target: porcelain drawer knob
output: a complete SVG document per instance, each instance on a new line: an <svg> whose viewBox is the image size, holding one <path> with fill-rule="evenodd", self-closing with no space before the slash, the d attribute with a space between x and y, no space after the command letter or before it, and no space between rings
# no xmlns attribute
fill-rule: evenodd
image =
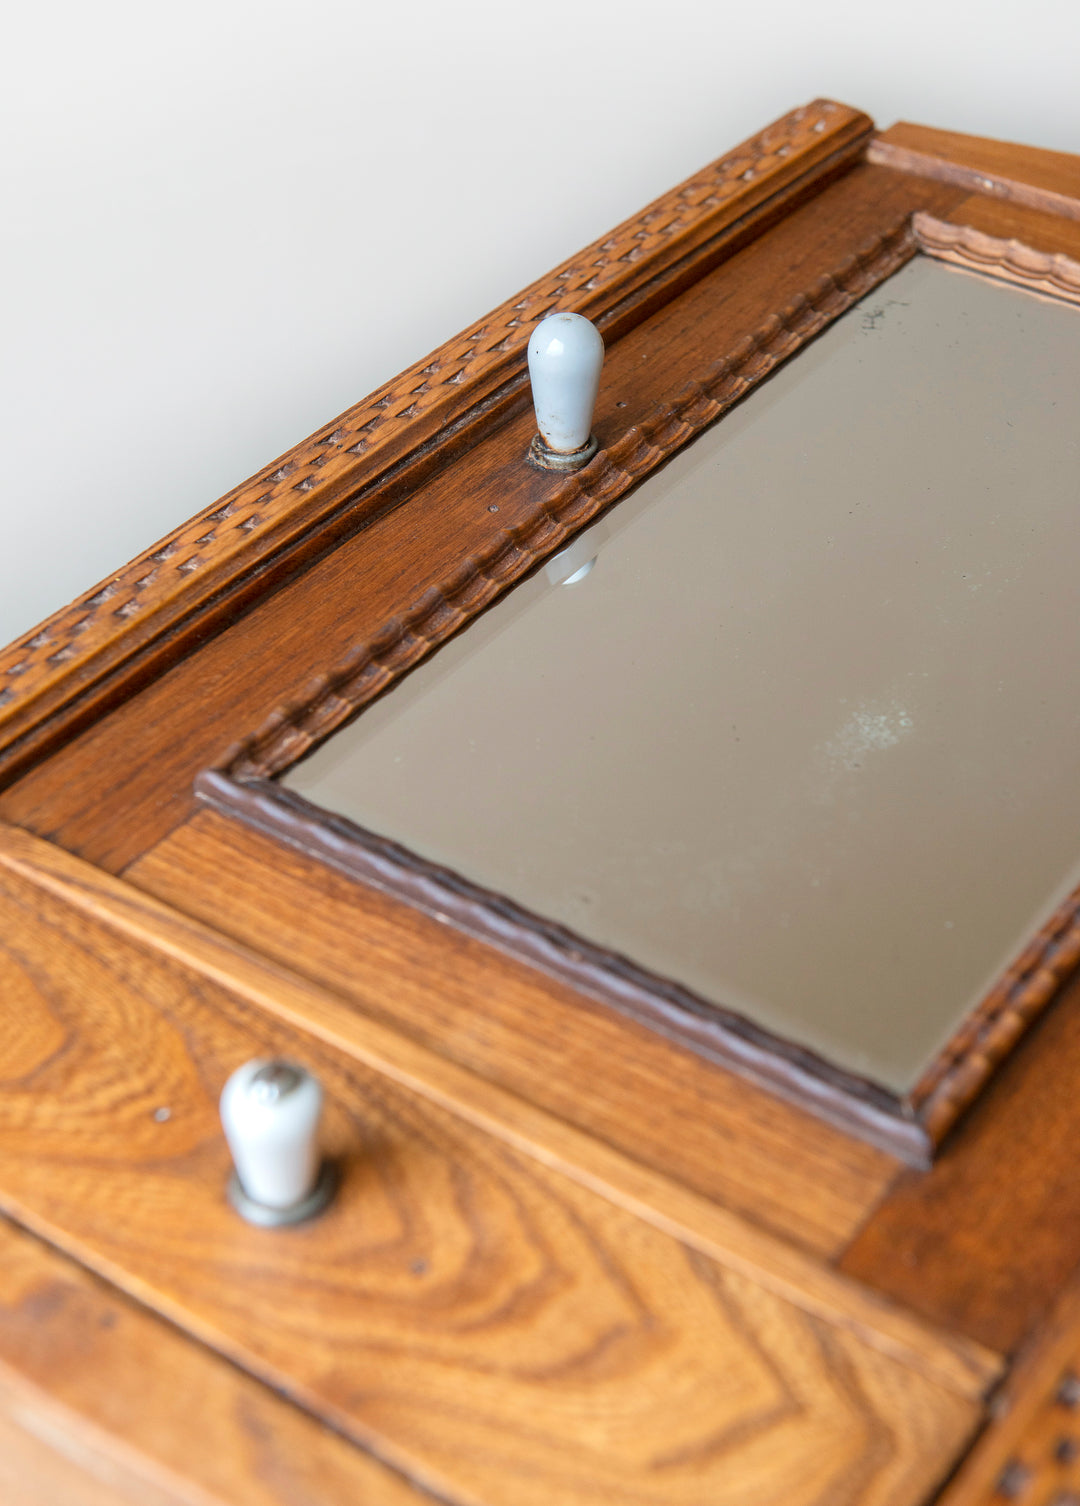
<svg viewBox="0 0 1080 1506"><path fill-rule="evenodd" d="M236 1168L228 1186L231 1204L250 1222L268 1226L296 1223L311 1217L325 1206L333 1191L332 1169L321 1161L318 1136L323 1094L317 1080L302 1068L288 1061L255 1059L236 1070L227 1081L220 1099L221 1121Z"/></svg>
<svg viewBox="0 0 1080 1506"><path fill-rule="evenodd" d="M529 452L530 461L547 469L577 469L595 455L598 444L590 432L604 355L604 343L596 327L582 315L559 311L544 318L534 330L528 346L528 361L538 433Z"/></svg>

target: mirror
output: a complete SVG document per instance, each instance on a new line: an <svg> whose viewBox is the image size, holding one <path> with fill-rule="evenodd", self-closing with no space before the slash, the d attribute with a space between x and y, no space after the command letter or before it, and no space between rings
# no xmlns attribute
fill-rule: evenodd
<svg viewBox="0 0 1080 1506"><path fill-rule="evenodd" d="M1074 760L1080 721L1080 310L917 257L854 308L610 513L282 779L287 788L757 1024L901 1095L909 1089L962 1020L1080 877L1080 786Z"/></svg>

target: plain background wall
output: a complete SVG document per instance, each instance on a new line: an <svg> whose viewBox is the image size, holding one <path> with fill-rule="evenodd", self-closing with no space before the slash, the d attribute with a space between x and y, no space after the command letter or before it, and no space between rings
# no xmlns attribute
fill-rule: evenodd
<svg viewBox="0 0 1080 1506"><path fill-rule="evenodd" d="M486 0L419 0L397 7L331 0L187 0L183 7L148 6L144 0L42 0L7 16L0 130L3 203L0 441L5 458L0 517L0 643L16 636L502 299L787 109L823 93L865 109L884 127L898 118L1080 152L1080 1L914 0L891 9L839 0L753 6L689 0L665 7L634 0L550 0L544 7Z"/></svg>

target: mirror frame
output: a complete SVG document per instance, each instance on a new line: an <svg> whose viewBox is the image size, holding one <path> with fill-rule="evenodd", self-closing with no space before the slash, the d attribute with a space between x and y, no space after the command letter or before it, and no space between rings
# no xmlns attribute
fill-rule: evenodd
<svg viewBox="0 0 1080 1506"><path fill-rule="evenodd" d="M220 751L170 779L174 812L207 802L546 970L917 1165L923 1164L1080 960L1080 894L1073 895L1027 946L905 1098L898 1097L510 903L287 795L272 781L697 435L854 303L918 253L1052 296L1080 303L1080 185L1074 160L901 126L880 138L865 114L822 99L791 113L661 198L342 415L0 655L0 814L32 826L22 794L66 752L269 598L348 545L371 580L397 579L387 610L340 654L311 655L300 684L287 659L261 695L222 710L213 735ZM598 410L599 453L581 473L540 475L524 465L521 433L530 426L524 349L533 323L556 308L586 313L600 326L621 399ZM430 570L404 569L378 537L383 519L415 514L411 537L422 554L433 488L453 519L469 520L456 556L444 537ZM179 706L179 724L194 727L202 712Z"/></svg>

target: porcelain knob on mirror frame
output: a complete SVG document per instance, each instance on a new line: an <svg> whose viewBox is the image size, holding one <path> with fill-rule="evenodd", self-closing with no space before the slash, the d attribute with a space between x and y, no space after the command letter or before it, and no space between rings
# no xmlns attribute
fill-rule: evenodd
<svg viewBox="0 0 1080 1506"><path fill-rule="evenodd" d="M605 347L597 328L583 315L558 311L539 322L529 342L528 359L534 406L539 433L528 456L536 464L553 469L575 469L586 463L598 449L591 429Z"/></svg>

